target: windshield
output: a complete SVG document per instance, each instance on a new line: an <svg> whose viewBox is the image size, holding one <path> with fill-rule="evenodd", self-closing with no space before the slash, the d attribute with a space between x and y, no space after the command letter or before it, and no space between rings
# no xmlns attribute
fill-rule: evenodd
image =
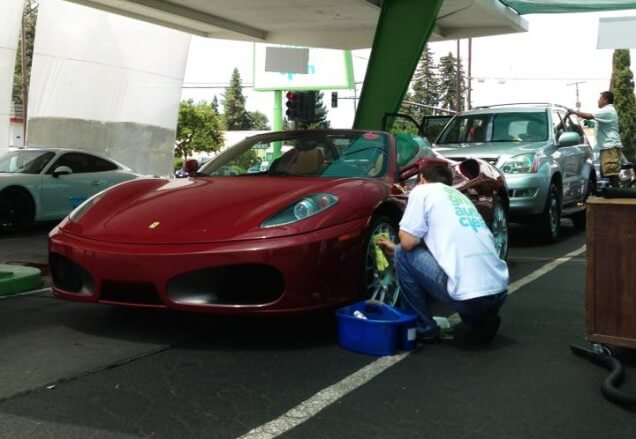
<svg viewBox="0 0 636 439"><path fill-rule="evenodd" d="M237 176L254 175L283 176L324 177L379 177L386 174L389 161L388 135L381 132L308 130L298 131L278 132L251 137L229 148L204 165L196 175L213 176Z"/></svg>
<svg viewBox="0 0 636 439"><path fill-rule="evenodd" d="M543 111L535 112L510 112L488 113L461 115L454 118L443 131L437 140L436 144L465 144L489 142L531 142L546 141L548 137L547 113Z"/></svg>
<svg viewBox="0 0 636 439"><path fill-rule="evenodd" d="M51 151L31 150L19 150L15 151L10 151L0 155L0 173L12 173L35 174L39 174L55 154Z"/></svg>

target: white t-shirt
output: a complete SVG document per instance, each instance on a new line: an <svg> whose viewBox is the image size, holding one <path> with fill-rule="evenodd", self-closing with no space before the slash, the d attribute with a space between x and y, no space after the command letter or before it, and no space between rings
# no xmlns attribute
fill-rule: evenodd
<svg viewBox="0 0 636 439"><path fill-rule="evenodd" d="M462 193L451 187L441 183L427 183L416 185L410 193L406 209L400 224L400 229L424 241L431 253L448 277L447 287L450 296L456 300L466 300L501 293L507 289L509 276L506 262L500 259L495 248L493 235L472 202Z"/></svg>
<svg viewBox="0 0 636 439"><path fill-rule="evenodd" d="M607 149L615 147L622 148L621 138L619 132L619 120L614 105L611 104L607 104L594 113L594 118L597 122L597 149Z"/></svg>

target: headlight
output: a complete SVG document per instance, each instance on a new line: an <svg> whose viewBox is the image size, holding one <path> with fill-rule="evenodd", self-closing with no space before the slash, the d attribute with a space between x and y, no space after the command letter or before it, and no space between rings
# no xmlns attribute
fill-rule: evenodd
<svg viewBox="0 0 636 439"><path fill-rule="evenodd" d="M501 171L507 174L532 173L536 172L538 168L539 156L534 153L527 153L512 157L503 163L500 167Z"/></svg>
<svg viewBox="0 0 636 439"><path fill-rule="evenodd" d="M105 191L101 191L86 200L82 203L76 208L68 215L68 219L72 222L77 223L104 195Z"/></svg>
<svg viewBox="0 0 636 439"><path fill-rule="evenodd" d="M285 225L297 222L315 215L324 211L337 203L339 198L334 195L325 193L321 193L308 196L294 203L273 216L261 224L261 228L267 228Z"/></svg>

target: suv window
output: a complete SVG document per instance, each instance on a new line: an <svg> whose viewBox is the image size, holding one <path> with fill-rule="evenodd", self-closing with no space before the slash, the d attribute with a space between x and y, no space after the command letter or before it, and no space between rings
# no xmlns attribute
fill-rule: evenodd
<svg viewBox="0 0 636 439"><path fill-rule="evenodd" d="M545 141L548 137L547 113L543 111L535 112L508 112L466 115L454 118L438 138L437 144L492 142L533 141Z"/></svg>
<svg viewBox="0 0 636 439"><path fill-rule="evenodd" d="M447 126L438 139L437 143L455 143L482 142L486 140L486 131L488 126L488 122L492 116L491 114L482 114L478 115L470 115L455 117Z"/></svg>
<svg viewBox="0 0 636 439"><path fill-rule="evenodd" d="M584 143L584 139L585 139L583 130L579 121L576 115L570 113L565 119L565 132L576 132L579 136L580 143Z"/></svg>
<svg viewBox="0 0 636 439"><path fill-rule="evenodd" d="M574 132L578 134L580 143L585 143L586 136L585 138L584 132L579 120L576 115L572 114L567 114L564 112L558 111L560 112L553 112L553 122L554 126L555 138L557 139L565 132Z"/></svg>

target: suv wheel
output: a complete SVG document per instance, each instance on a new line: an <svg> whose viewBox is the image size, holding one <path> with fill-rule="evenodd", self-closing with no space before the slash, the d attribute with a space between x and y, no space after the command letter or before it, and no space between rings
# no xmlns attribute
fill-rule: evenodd
<svg viewBox="0 0 636 439"><path fill-rule="evenodd" d="M536 224L537 230L542 240L548 243L553 243L557 241L560 235L561 200L558 187L555 183L551 183L545 205L544 212L540 215Z"/></svg>

